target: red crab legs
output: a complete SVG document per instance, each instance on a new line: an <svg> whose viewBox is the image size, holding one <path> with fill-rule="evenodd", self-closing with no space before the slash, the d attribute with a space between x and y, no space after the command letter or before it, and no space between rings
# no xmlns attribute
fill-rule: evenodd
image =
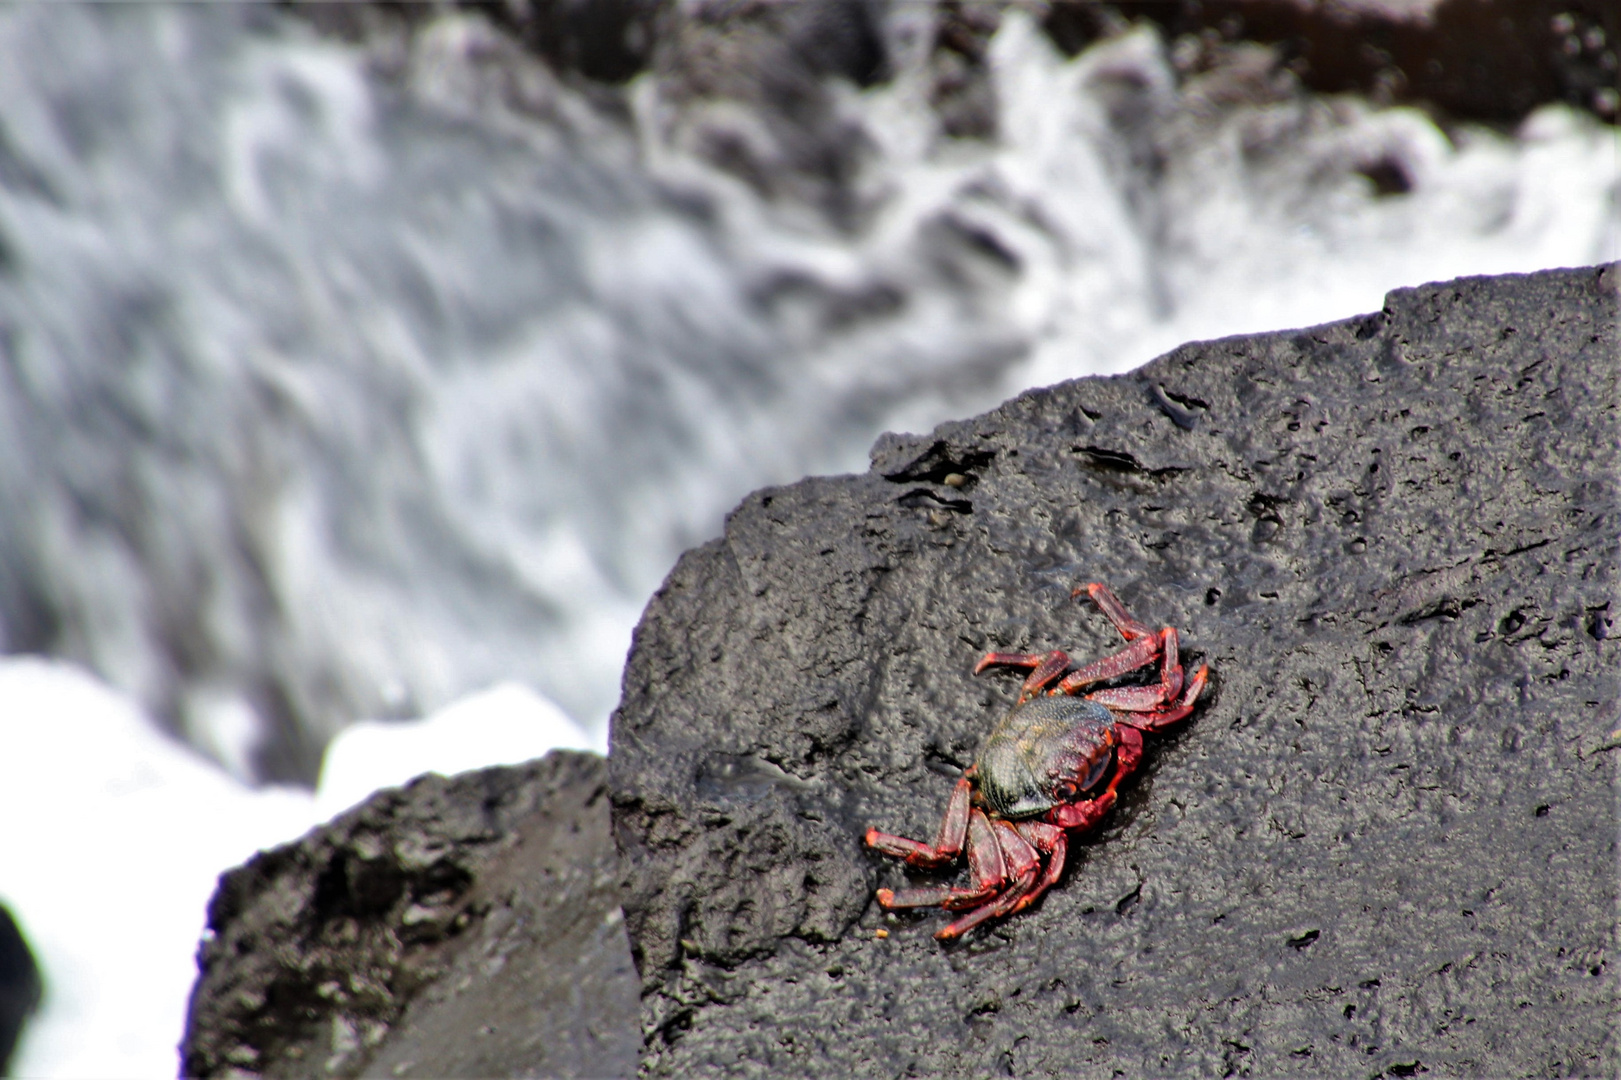
<svg viewBox="0 0 1621 1080"><path fill-rule="evenodd" d="M1010 915L1030 905L1061 877L1067 853L1066 831L1091 829L1116 804L1118 787L1142 763L1143 735L1188 717L1207 684L1208 668L1203 666L1187 681L1179 660L1179 638L1175 628L1151 629L1133 618L1106 585L1089 584L1071 594L1086 593L1128 642L1124 649L1075 669L1062 649L1041 653L987 653L974 669L977 674L995 665L1030 668L1014 707L991 731L975 764L957 782L933 845L869 828L865 844L920 869L944 868L966 852L970 880L967 885L878 890L877 897L885 909L936 906L969 912L935 934L947 941L990 919ZM1158 663L1158 681L1144 686L1109 687L1083 694L1083 689ZM1107 775L1109 780L1100 793L1084 797Z"/></svg>
<svg viewBox="0 0 1621 1080"><path fill-rule="evenodd" d="M1020 702L1035 696L1055 680L1059 680L1051 693L1074 694L1085 687L1109 680L1160 661L1160 682L1155 685L1109 688L1085 696L1115 710L1149 713L1182 709L1180 703L1166 710L1167 703L1175 702L1183 687L1184 673L1179 660L1179 634L1172 626L1154 631L1131 616L1107 586L1095 583L1074 589L1072 598L1085 592L1129 643L1125 649L1072 670L1068 653L1057 649L1044 653L986 653L974 668L976 675L993 666L1032 667L1021 688ZM1192 699L1185 707L1191 712ZM1186 710L1173 719L1187 715Z"/></svg>

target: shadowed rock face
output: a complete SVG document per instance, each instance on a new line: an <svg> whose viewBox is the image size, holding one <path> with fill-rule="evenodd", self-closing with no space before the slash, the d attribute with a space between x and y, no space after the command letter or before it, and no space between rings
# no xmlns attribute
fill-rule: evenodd
<svg viewBox="0 0 1621 1080"><path fill-rule="evenodd" d="M264 853L224 876L210 907L182 1052L184 1076L609 1077L635 1073L635 981L618 907L601 758L558 750L523 767L490 769L446 779L433 774L379 794L297 842Z"/></svg>
<svg viewBox="0 0 1621 1080"><path fill-rule="evenodd" d="M1617 270L1613 267L1465 280L1392 293L1383 312L1313 329L1187 345L1130 375L1062 383L924 437L885 436L866 475L815 479L750 495L728 521L725 537L686 554L645 614L631 655L608 763L630 929L643 984L644 1067L651 1075L1409 1075L1612 1074L1616 1069L1615 921L1618 505ZM1108 582L1142 621L1181 629L1185 663L1209 662L1215 683L1187 725L1150 739L1145 766L1101 828L1075 845L1065 878L1033 909L947 948L930 938L944 915L884 916L871 892L908 880L897 863L862 850L864 827L932 837L954 777L1016 694L1016 674L969 674L982 651L1066 648L1082 659L1117 647L1103 618L1068 595L1084 581Z"/></svg>

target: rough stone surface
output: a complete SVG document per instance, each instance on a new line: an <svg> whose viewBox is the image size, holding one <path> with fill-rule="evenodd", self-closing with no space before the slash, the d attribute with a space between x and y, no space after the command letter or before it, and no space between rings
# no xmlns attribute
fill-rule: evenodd
<svg viewBox="0 0 1621 1080"><path fill-rule="evenodd" d="M756 492L731 515L723 538L687 553L649 607L635 638L609 757L616 837L626 865L626 914L641 975L647 1075L1055 1075L1614 1076L1616 860L1618 457L1617 268L1465 280L1392 293L1383 312L1312 329L1187 345L1130 375L1082 380L1028 393L979 418L878 442L871 472ZM1101 828L1075 846L1066 876L1035 908L949 948L931 939L943 915L884 916L871 891L908 880L897 863L862 850L864 827L931 836L956 773L1016 693L1016 675L970 675L983 650L1064 647L1086 657L1113 647L1106 622L1068 597L1076 582L1108 581L1142 620L1181 628L1185 661L1212 664L1214 689L1181 731L1152 738L1144 768Z"/></svg>
<svg viewBox="0 0 1621 1080"><path fill-rule="evenodd" d="M10 1076L9 1063L27 1021L40 1002L42 987L37 964L21 932L8 909L0 903L0 1076Z"/></svg>
<svg viewBox="0 0 1621 1080"><path fill-rule="evenodd" d="M404 788L382 792L296 843L268 851L223 876L212 903L181 1054L185 1076L253 1075L277 1077L624 1076L636 1071L635 978L617 898L616 864L608 829L604 763L594 755L558 751L526 766L420 778Z"/></svg>

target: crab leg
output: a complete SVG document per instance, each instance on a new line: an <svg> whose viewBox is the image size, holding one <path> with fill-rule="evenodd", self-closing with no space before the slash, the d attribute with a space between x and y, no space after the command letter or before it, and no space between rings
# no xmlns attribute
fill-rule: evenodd
<svg viewBox="0 0 1621 1080"><path fill-rule="evenodd" d="M942 941L953 940L974 927L990 919L1010 914L1034 885L1037 877L1037 869L1033 866L1017 881L993 901L976 909L937 932L935 938Z"/></svg>
<svg viewBox="0 0 1621 1080"><path fill-rule="evenodd" d="M969 825L969 807L971 792L971 780L967 775L959 779L954 789L936 841L932 846L907 838L881 832L874 827L869 829L864 837L867 846L884 853L904 860L908 865L916 867L936 867L952 862L963 849L965 834Z"/></svg>
<svg viewBox="0 0 1621 1080"><path fill-rule="evenodd" d="M1106 585L1099 583L1091 583L1072 590L1072 598L1084 591L1128 642L1144 636L1154 636L1154 631L1138 621L1127 612L1123 605Z"/></svg>
<svg viewBox="0 0 1621 1080"><path fill-rule="evenodd" d="M1111 688L1085 695L1088 700L1095 701L1111 709L1126 712L1147 713L1159 710L1166 702L1163 686L1132 686Z"/></svg>
<svg viewBox="0 0 1621 1080"><path fill-rule="evenodd" d="M1183 688L1184 682L1184 673L1180 661L1179 635L1177 630L1171 626L1161 630L1162 650L1161 683L1164 688L1166 700L1174 700Z"/></svg>
<svg viewBox="0 0 1621 1080"><path fill-rule="evenodd" d="M1151 711L1175 699L1183 686L1184 673L1179 658L1179 638L1176 629L1168 627L1147 638L1140 638L1122 652L1077 670L1064 678L1055 689L1054 693L1075 693L1083 686L1134 670L1127 662L1140 659L1135 667L1146 666L1158 654L1161 660L1160 682L1156 685L1109 688L1086 696L1112 708L1128 711Z"/></svg>
<svg viewBox="0 0 1621 1080"><path fill-rule="evenodd" d="M1068 670L1070 661L1068 655L1060 649L1043 654L999 653L991 652L984 655L973 670L976 676L992 665L1000 665L1033 668L1021 687L1021 700L1033 696L1048 684Z"/></svg>
<svg viewBox="0 0 1621 1080"><path fill-rule="evenodd" d="M975 809L970 812L968 855L969 868L976 887L998 888L1009 879L1007 864L1001 844L994 828L983 811Z"/></svg>
<svg viewBox="0 0 1621 1080"><path fill-rule="evenodd" d="M1083 687L1113 678L1141 668L1151 663L1161 653L1163 639L1157 633L1133 639L1127 647L1119 652L1092 662L1069 673L1054 689L1054 693L1071 694Z"/></svg>
<svg viewBox="0 0 1621 1080"><path fill-rule="evenodd" d="M1032 843L1037 850L1047 853L1047 864L1037 883L1022 897L1013 909L1014 914L1027 907L1059 880L1064 868L1067 854L1067 842L1064 830L1043 822L1026 822L1018 825L1019 833Z"/></svg>
<svg viewBox="0 0 1621 1080"><path fill-rule="evenodd" d="M1023 876L1025 872L1040 865L1040 858L1035 847L1026 840L1012 823L999 819L991 822L1006 864L1006 873L1009 878L1018 878Z"/></svg>
<svg viewBox="0 0 1621 1080"><path fill-rule="evenodd" d="M1208 677L1208 665L1202 665L1189 682L1180 700L1165 708L1148 711L1121 722L1132 724L1145 730L1157 730L1182 719L1190 714L1195 703L1205 687ZM1096 699L1098 695L1088 695L1089 698ZM1107 701L1102 701L1106 706L1111 704ZM1123 706L1111 706L1119 709Z"/></svg>
<svg viewBox="0 0 1621 1080"><path fill-rule="evenodd" d="M1039 852L1051 852L1054 848L1054 844L1064 836L1063 830L1055 826L1039 820L1030 819L1017 822L1013 828L1034 848Z"/></svg>
<svg viewBox="0 0 1621 1080"><path fill-rule="evenodd" d="M995 895L1007 882L1009 875L1002 845L996 829L982 811L976 809L971 812L968 825L967 854L973 884L967 888L947 887L916 888L897 891L879 888L876 893L880 905L887 909L938 906L953 908L970 907Z"/></svg>

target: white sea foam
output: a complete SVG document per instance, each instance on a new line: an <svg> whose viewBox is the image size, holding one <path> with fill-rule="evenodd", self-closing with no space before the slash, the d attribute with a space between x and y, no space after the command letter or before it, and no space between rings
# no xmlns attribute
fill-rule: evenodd
<svg viewBox="0 0 1621 1080"><path fill-rule="evenodd" d="M606 739L589 736L555 704L522 684L507 682L461 699L427 718L412 722L360 722L347 727L327 746L315 795L315 810L319 820L328 820L383 788L399 786L429 771L447 775L490 766L519 764L558 748L607 753Z"/></svg>
<svg viewBox="0 0 1621 1080"><path fill-rule="evenodd" d="M22 1077L144 1078L177 1074L179 1041L206 904L218 874L263 847L294 838L315 822L314 801L307 791L284 788L246 789L196 752L160 734L134 703L69 664L31 659L0 659L0 821L0 899L15 914L44 972L45 1006L27 1028L13 1073Z"/></svg>
<svg viewBox="0 0 1621 1080"><path fill-rule="evenodd" d="M0 663L0 821L0 899L16 916L44 972L46 994L41 1012L29 1024L13 1074L21 1077L144 1078L175 1075L189 992L196 974L193 958L217 875L266 847L290 841L384 787L399 786L428 771L443 773L525 761L557 747L602 751L557 706L527 688L510 682L480 691L418 722L352 724L329 746L317 792L281 787L248 788L196 752L161 733L135 703L72 664L11 657Z"/></svg>

